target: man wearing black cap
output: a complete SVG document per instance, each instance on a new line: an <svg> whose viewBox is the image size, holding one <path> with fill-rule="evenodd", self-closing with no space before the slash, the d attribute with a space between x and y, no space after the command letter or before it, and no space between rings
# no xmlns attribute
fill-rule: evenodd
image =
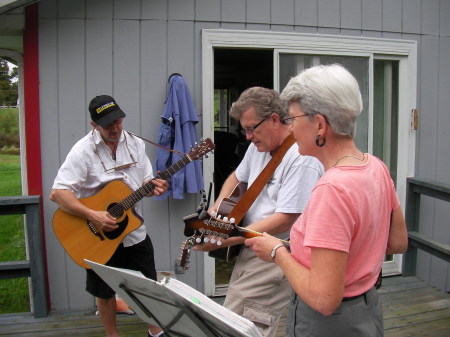
<svg viewBox="0 0 450 337"><path fill-rule="evenodd" d="M58 204L61 209L71 214L87 219L106 232L111 231L117 228L116 219L106 211L91 210L77 199L93 196L100 191L105 185L114 180L123 180L132 190L136 190L147 181L153 179L153 170L150 162L145 152L145 143L140 139L133 136L122 129L122 124L125 114L110 95L101 95L92 99L89 105L89 109L93 130L77 142L70 151L59 170L52 187L50 199ZM156 280L156 274L152 243L146 232L144 223L139 228L128 234L106 265L141 271L146 277ZM97 307L108 337L119 336L116 326L116 303L114 291L99 277L91 269L87 269L86 290L96 298ZM155 179L151 182L156 186L148 196L161 195L167 190L168 183L160 179ZM149 326L148 336L165 336L160 328L155 326ZM140 202L134 206L138 216L142 219L142 206Z"/></svg>

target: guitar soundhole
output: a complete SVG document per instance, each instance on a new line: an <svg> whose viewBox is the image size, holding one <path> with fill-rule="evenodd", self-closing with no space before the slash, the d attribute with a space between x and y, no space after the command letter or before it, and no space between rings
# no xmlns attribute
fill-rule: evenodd
<svg viewBox="0 0 450 337"><path fill-rule="evenodd" d="M110 214L117 219L121 217L122 217L123 213L124 213L124 209L122 205L118 203L113 203L109 205L107 209Z"/></svg>
<svg viewBox="0 0 450 337"><path fill-rule="evenodd" d="M120 236L125 230L128 224L128 215L126 215L122 220L122 221L117 222L118 228L112 231L107 232L103 231L104 234L108 239L113 240ZM108 206L108 211L111 215L117 219L121 218L123 216L124 210L122 205L117 203L113 203Z"/></svg>

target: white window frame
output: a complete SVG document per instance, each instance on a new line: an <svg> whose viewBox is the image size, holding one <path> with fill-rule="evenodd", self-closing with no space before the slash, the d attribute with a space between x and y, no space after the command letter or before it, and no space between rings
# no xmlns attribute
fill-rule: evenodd
<svg viewBox="0 0 450 337"><path fill-rule="evenodd" d="M405 209L406 193L406 177L414 176L415 162L415 132L412 128L412 118L411 111L416 108L417 66L417 41L354 36L311 34L283 32L215 29L204 29L202 33L202 110L203 136L214 139L214 122L213 118L214 106L214 48L220 47L233 48L266 48L274 50L274 89L279 90L278 64L280 52L335 55L364 56L369 57L369 79L373 79L373 59L388 59L399 60L399 92L398 173L397 190L403 210ZM213 296L215 287L214 270L214 259L205 256L205 293ZM369 132L368 137L369 153L372 149L373 137L372 125L373 109L373 81L369 81ZM214 155L203 161L205 186L213 181L214 161ZM383 267L384 274L389 274L397 272L401 269L401 259L396 259L395 264L389 264Z"/></svg>

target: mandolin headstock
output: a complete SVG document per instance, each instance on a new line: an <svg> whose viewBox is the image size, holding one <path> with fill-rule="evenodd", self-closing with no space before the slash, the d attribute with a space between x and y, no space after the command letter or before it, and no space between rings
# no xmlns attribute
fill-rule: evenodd
<svg viewBox="0 0 450 337"><path fill-rule="evenodd" d="M189 260L190 256L191 248L194 244L193 242L194 238L190 237L182 243L180 247L181 251L180 256L178 260L178 267L182 269L182 270L186 270L189 269Z"/></svg>

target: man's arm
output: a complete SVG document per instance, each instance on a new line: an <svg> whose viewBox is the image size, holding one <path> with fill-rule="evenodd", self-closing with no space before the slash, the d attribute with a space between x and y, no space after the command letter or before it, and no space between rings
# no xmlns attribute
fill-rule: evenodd
<svg viewBox="0 0 450 337"><path fill-rule="evenodd" d="M262 233L265 232L271 235L274 235L289 231L292 225L301 213L275 213L250 225L246 228Z"/></svg>
<svg viewBox="0 0 450 337"><path fill-rule="evenodd" d="M68 190L62 189L52 189L50 196L50 200L58 204L61 209L66 212L71 214L88 220L96 225L100 226L104 231L111 231L117 228L116 219L106 211L96 211L89 208L80 202L72 192Z"/></svg>
<svg viewBox="0 0 450 337"><path fill-rule="evenodd" d="M219 205L223 198L225 198L229 197L236 186L239 182L239 181L236 176L235 172L234 172L229 175L229 176L225 181L222 187L218 197L213 205L208 211L210 214L212 210L213 211L217 212Z"/></svg>

